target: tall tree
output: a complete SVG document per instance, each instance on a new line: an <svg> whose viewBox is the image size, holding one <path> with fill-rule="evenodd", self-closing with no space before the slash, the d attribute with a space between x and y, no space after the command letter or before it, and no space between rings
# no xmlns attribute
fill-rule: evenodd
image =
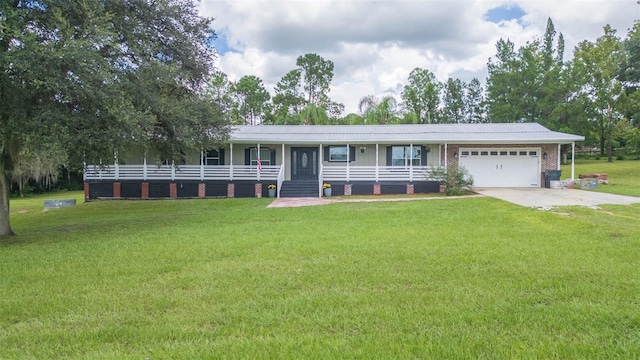
<svg viewBox="0 0 640 360"><path fill-rule="evenodd" d="M236 112L242 123L249 125L256 125L261 123L264 116L265 107L270 98L270 95L263 85L262 80L255 76L251 75L247 76L244 76L233 86L236 97Z"/></svg>
<svg viewBox="0 0 640 360"><path fill-rule="evenodd" d="M557 130L571 122L566 116L571 113L565 108L572 95L571 84L572 80L568 73L568 69L563 60L564 50L564 40L562 34L558 34L551 19L548 19L546 29L542 38L529 42L515 51L514 44L508 40L499 40L496 46L497 52L495 59L490 59L488 64L489 76L487 80L487 102L490 121L499 122L527 121L540 123L552 129Z"/></svg>
<svg viewBox="0 0 640 360"><path fill-rule="evenodd" d="M443 97L440 123L464 123L466 118L465 99L464 91L466 84L458 79L449 78L443 86Z"/></svg>
<svg viewBox="0 0 640 360"><path fill-rule="evenodd" d="M227 75L220 71L214 71L213 73L207 81L204 91L204 97L217 105L222 114L227 118L231 117L235 105L234 84L229 80Z"/></svg>
<svg viewBox="0 0 640 360"><path fill-rule="evenodd" d="M330 90L330 85L334 75L334 65L332 61L327 60L316 54L312 53L308 53L297 58L296 64L300 69L304 85L303 86L306 96L307 103L326 108L326 101L329 99L328 94Z"/></svg>
<svg viewBox="0 0 640 360"><path fill-rule="evenodd" d="M608 160L612 162L612 132L617 120L622 118L622 110L624 106L625 95L620 76L620 70L619 66L625 62L623 49L621 41L616 35L616 30L607 25L603 28L605 33L594 42L584 41L578 44L574 52L573 68L575 75L582 85L579 91L580 98L584 104L590 120L594 123L602 155L606 145Z"/></svg>
<svg viewBox="0 0 640 360"><path fill-rule="evenodd" d="M478 78L473 78L466 86L465 95L466 123L483 123L486 119L486 109L483 89Z"/></svg>
<svg viewBox="0 0 640 360"><path fill-rule="evenodd" d="M217 107L199 94L205 79L212 69L213 50L206 45L215 34L211 29L212 20L200 17L195 3L191 0L122 1L116 0L88 0L80 2L71 0L12 0L0 2L0 104L0 182L0 235L12 235L9 217L9 193L12 174L26 147L34 143L56 144L76 163L89 162L98 163L100 159L113 159L114 151L122 155L129 148L153 148L168 159L188 149L198 149L222 139L226 131Z"/></svg>
<svg viewBox="0 0 640 360"><path fill-rule="evenodd" d="M405 109L409 112L416 114L418 123L432 123L437 121L437 116L439 104L439 100L441 85L436 79L434 74L428 70L419 68L415 68L410 74L408 79L409 84L404 86L402 97Z"/></svg>
<svg viewBox="0 0 640 360"><path fill-rule="evenodd" d="M275 94L273 98L274 112L275 122L278 124L287 124L296 123L296 119L298 119L306 101L304 95L302 87L301 70L299 69L294 69L285 74L275 86Z"/></svg>
<svg viewBox="0 0 640 360"><path fill-rule="evenodd" d="M624 42L624 49L627 55L624 62L621 67L621 76L620 78L622 82L629 100L626 109L625 113L631 124L640 128L640 21L636 21L633 26L629 31L627 37Z"/></svg>

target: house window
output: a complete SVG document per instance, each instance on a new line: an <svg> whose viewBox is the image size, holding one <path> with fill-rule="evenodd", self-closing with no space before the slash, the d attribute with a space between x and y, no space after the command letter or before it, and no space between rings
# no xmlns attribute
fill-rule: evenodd
<svg viewBox="0 0 640 360"><path fill-rule="evenodd" d="M268 165L272 165L271 152L272 151L268 148L260 148L260 154L259 158L262 166ZM251 148L250 151L250 165L257 165L258 153L258 148Z"/></svg>
<svg viewBox="0 0 640 360"><path fill-rule="evenodd" d="M205 152L204 165L221 165L222 163L220 159L220 151L216 150L209 150Z"/></svg>
<svg viewBox="0 0 640 360"><path fill-rule="evenodd" d="M413 146L413 153L411 153L411 146L393 146L391 153L391 166L408 166L412 164L414 166L421 166L421 146Z"/></svg>
<svg viewBox="0 0 640 360"><path fill-rule="evenodd" d="M348 156L348 150L346 146L330 146L329 149L329 161L332 162L347 162Z"/></svg>

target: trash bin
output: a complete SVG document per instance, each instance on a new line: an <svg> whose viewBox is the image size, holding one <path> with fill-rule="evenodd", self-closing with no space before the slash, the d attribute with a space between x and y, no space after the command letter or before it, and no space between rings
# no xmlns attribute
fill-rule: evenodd
<svg viewBox="0 0 640 360"><path fill-rule="evenodd" d="M560 179L562 170L546 170L544 174L545 182L545 188L550 188L550 181L559 181Z"/></svg>

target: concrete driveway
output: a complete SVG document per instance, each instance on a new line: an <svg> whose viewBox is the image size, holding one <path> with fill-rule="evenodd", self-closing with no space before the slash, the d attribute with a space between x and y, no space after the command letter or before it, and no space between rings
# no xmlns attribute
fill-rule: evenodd
<svg viewBox="0 0 640 360"><path fill-rule="evenodd" d="M571 189L522 188L477 188L473 190L480 194L500 199L522 206L531 207L576 206L595 206L605 204L621 204L625 205L635 203L640 203L640 197L635 197L595 192L587 190Z"/></svg>

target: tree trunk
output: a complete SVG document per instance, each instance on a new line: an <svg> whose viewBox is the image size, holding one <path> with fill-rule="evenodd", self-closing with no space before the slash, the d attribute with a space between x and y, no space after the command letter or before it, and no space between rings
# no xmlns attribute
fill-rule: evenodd
<svg viewBox="0 0 640 360"><path fill-rule="evenodd" d="M607 152L608 162L612 162L613 161L612 156L612 125L610 121L608 128L608 147Z"/></svg>
<svg viewBox="0 0 640 360"><path fill-rule="evenodd" d="M12 230L10 224L10 210L9 204L10 186L10 181L5 174L3 170L0 173L0 236L10 236L15 235Z"/></svg>

